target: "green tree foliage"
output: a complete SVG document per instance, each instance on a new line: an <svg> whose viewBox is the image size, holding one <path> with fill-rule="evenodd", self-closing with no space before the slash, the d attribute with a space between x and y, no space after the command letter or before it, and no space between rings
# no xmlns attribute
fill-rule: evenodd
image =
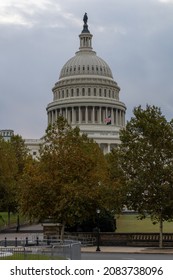
<svg viewBox="0 0 173 280"><path fill-rule="evenodd" d="M108 167L108 182L109 188L106 188L107 193L106 197L108 201L107 202L107 206L109 202L109 209L112 213L116 214L121 212L123 207L125 203L126 195L126 190L124 189L125 181L124 173L119 164L119 156L118 149L113 149L110 153L105 156L107 161Z"/></svg>
<svg viewBox="0 0 173 280"><path fill-rule="evenodd" d="M64 224L73 225L76 221L81 222L88 218L95 212L97 207L102 208L103 206L103 199L102 194L104 189L102 186L106 183L107 177L107 165L103 154L99 147L94 141L83 134L81 135L78 127L72 128L63 117L59 117L56 123L48 127L44 139L44 143L41 148L40 153L40 160L27 166L23 178L23 182L26 188L22 188L22 193L21 208L24 214L28 214L30 218L44 218L51 216Z"/></svg>
<svg viewBox="0 0 173 280"><path fill-rule="evenodd" d="M28 156L28 151L25 145L25 143L21 136L16 135L11 137L10 141L5 141L2 137L0 140L0 209L4 211L8 211L8 224L10 224L10 212L18 212L18 198L20 194L18 187L19 181L23 172Z"/></svg>
<svg viewBox="0 0 173 280"><path fill-rule="evenodd" d="M126 178L127 203L128 207L139 212L141 219L149 215L154 222L160 222L160 246L162 246L162 222L165 220L169 220L173 218L173 125L172 127L173 122L167 122L166 118L162 115L160 108L147 105L145 110L139 106L134 109L134 116L127 124L126 129L122 130L120 136L121 144L119 150L119 162Z"/></svg>

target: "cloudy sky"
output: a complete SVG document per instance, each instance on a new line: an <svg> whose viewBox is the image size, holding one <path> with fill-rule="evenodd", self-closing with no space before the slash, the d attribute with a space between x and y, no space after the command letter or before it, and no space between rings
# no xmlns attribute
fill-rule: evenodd
<svg viewBox="0 0 173 280"><path fill-rule="evenodd" d="M40 138L43 134L47 125L46 105L52 101L52 88L58 79L60 71L65 62L75 54L79 47L79 35L83 26L83 14L87 11L89 29L93 36L93 50L108 63L112 70L114 78L121 89L120 99L127 105L126 120L130 119L134 107L140 105L145 108L146 104L159 106L168 121L173 117L173 0L62 0L0 0L0 129L12 129L24 138Z"/></svg>

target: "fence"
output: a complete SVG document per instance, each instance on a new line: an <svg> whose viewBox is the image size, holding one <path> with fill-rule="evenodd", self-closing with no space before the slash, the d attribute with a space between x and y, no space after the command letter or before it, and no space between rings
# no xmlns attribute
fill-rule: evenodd
<svg viewBox="0 0 173 280"><path fill-rule="evenodd" d="M42 240L38 238L34 240L30 240L27 238L23 239L19 239L15 238L16 239L12 240L5 238L5 239L0 241L0 259L14 258L15 259L42 259L47 256L47 259L63 259L80 260L81 258L81 243L76 241L70 240L64 240L66 241L47 239Z"/></svg>

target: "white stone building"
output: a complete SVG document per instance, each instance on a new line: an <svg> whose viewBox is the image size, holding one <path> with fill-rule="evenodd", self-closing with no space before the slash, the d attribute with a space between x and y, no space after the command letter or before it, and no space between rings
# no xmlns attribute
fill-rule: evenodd
<svg viewBox="0 0 173 280"><path fill-rule="evenodd" d="M56 120L58 115L63 115L74 128L77 124L82 132L87 133L88 137L93 138L100 146L105 153L109 152L115 145L119 144L119 129L125 126L125 114L126 108L124 103L119 100L120 89L113 77L111 70L107 63L102 58L98 57L96 53L92 48L92 35L88 29L87 20L85 20L81 34L79 35L80 43L79 49L72 58L69 59L61 69L59 79L55 84L52 90L53 92L53 101L47 105L48 124L52 124Z"/></svg>

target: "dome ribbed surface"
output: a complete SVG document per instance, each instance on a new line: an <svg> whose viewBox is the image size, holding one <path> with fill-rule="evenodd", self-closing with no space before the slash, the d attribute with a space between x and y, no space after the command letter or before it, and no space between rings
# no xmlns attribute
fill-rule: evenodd
<svg viewBox="0 0 173 280"><path fill-rule="evenodd" d="M75 56L68 60L63 67L60 73L59 79L60 77L60 79L65 77L79 75L95 75L107 77L114 79L110 68L108 65L102 58L98 57L94 51L78 51Z"/></svg>

